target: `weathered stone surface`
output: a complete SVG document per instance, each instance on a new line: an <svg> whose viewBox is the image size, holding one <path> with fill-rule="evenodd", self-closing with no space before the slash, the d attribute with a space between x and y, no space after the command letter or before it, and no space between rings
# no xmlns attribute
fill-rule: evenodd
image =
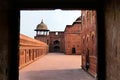
<svg viewBox="0 0 120 80"><path fill-rule="evenodd" d="M120 53L119 55L120 51L120 6L118 1L120 0L112 0L108 3L106 3L105 14L105 20L106 36L106 80L118 80L120 79L119 75L120 71L119 68L120 70Z"/></svg>

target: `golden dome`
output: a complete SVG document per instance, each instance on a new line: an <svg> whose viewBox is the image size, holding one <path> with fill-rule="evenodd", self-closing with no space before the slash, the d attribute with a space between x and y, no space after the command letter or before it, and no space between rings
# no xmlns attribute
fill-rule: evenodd
<svg viewBox="0 0 120 80"><path fill-rule="evenodd" d="M48 29L46 24L44 24L43 19L39 25L38 23L36 30L48 30Z"/></svg>

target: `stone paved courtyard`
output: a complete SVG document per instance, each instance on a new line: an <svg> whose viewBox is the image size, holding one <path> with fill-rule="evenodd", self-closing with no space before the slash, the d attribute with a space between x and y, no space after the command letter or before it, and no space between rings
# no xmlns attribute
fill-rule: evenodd
<svg viewBox="0 0 120 80"><path fill-rule="evenodd" d="M79 55L65 55L62 53L50 53L46 55L29 65L25 67L20 70L19 71L19 80L95 80L95 79L83 70L81 68L81 56Z"/></svg>

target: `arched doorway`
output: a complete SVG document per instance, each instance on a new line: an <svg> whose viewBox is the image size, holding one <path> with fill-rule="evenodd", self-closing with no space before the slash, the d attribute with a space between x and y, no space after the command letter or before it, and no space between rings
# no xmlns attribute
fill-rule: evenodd
<svg viewBox="0 0 120 80"><path fill-rule="evenodd" d="M59 45L61 43L57 40L55 40L54 43L54 45Z"/></svg>
<svg viewBox="0 0 120 80"><path fill-rule="evenodd" d="M60 44L60 41L56 40L54 42L54 52L60 52L60 46L59 48Z"/></svg>
<svg viewBox="0 0 120 80"><path fill-rule="evenodd" d="M90 65L89 54L89 49L87 49L86 58L86 70L88 71Z"/></svg>
<svg viewBox="0 0 120 80"><path fill-rule="evenodd" d="M98 73L99 71L99 78L102 79L100 78L104 79L105 77L105 69L104 71L105 67L105 57L104 53L105 51L104 44L105 46L104 42L105 43L104 39L105 39L104 35L101 35L101 32L98 36L99 40L98 42L99 46L98 44L99 49L98 47L99 53L101 55L97 56L100 58L98 58L99 64ZM99 16L102 15L99 13L103 13L103 10L100 6L100 10L98 7L98 22L99 20L98 25L98 31L99 29L98 33L102 31L103 31L102 34L106 33L102 30L104 30L104 26L102 27L100 26L104 24L103 20L104 21L103 19L105 18ZM18 41L17 37L18 38L19 28L18 30L19 26L16 27L15 25L15 27L13 26L14 29L16 29L16 31L13 31L11 28L10 31L11 33L15 33L15 35L9 35L11 36L15 36L16 37L14 40L10 40L11 44L15 44L15 41L18 45ZM16 58L18 58L13 56L17 56L16 52L18 49L17 48L19 48L15 45L11 45L13 46L13 49L15 46L15 49L12 50L11 53L16 53L11 55L13 55L12 59L13 58L11 61L12 65L17 65L17 63ZM14 70L17 70L18 71L16 66L14 67L12 67L10 68L12 72L9 73L11 73L15 73L14 77L11 78L17 78L17 76L15 75L18 75L14 72L17 72L15 71L13 72L12 69ZM17 19L13 19L17 17L12 17L12 20L14 20L12 23L11 21L11 24L15 24L15 22L14 21L16 21L16 25L19 25L17 23L18 21L17 20L19 19L19 15ZM26 9L30 5L25 6L24 4L24 2L22 6L24 6L21 8ZM92 8L93 10L93 8L96 9L94 5L93 4ZM15 11L10 11L15 14L16 14ZM85 6L86 5L82 5L82 8ZM103 58L102 62L101 63L101 58ZM103 44L100 44L102 40ZM88 6L91 6L91 5L88 5L87 7L88 9ZM94 3L92 4L97 3L93 1ZM77 9L81 8L81 5L80 7ZM89 8L90 10L91 7ZM31 1L30 3L32 3ZM23 7L25 7L27 7L25 8ZM28 8L30 9L32 8ZM44 4L44 1L43 2ZM69 7L69 4L68 5ZM102 64L104 65L101 65Z"/></svg>
<svg viewBox="0 0 120 80"><path fill-rule="evenodd" d="M59 46L55 46L54 48L54 52L60 52L60 47Z"/></svg>
<svg viewBox="0 0 120 80"><path fill-rule="evenodd" d="M76 49L74 48L72 48L72 54L76 54Z"/></svg>

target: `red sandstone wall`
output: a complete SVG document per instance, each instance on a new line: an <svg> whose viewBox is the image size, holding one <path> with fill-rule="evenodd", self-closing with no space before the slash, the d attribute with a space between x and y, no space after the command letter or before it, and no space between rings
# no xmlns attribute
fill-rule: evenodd
<svg viewBox="0 0 120 80"><path fill-rule="evenodd" d="M89 73L96 77L97 69L97 41L96 26L96 12L94 11L86 10L82 10L82 31L81 36L82 40L81 38L82 52L82 68L86 70L86 57L89 52L89 63L90 65L88 71Z"/></svg>
<svg viewBox="0 0 120 80"><path fill-rule="evenodd" d="M81 44L80 45L81 41L80 43L81 39L80 35L81 29L81 23L74 23L76 24L68 25L66 26L65 33L65 53L68 54L81 54L81 48L80 50ZM74 52L73 49L74 47L75 49L75 53L72 52Z"/></svg>
<svg viewBox="0 0 120 80"><path fill-rule="evenodd" d="M25 66L36 60L42 56L46 54L47 54L48 50L48 45L47 44L42 42L29 37L22 34L20 34L20 39L19 54L19 69L20 69Z"/></svg>
<svg viewBox="0 0 120 80"><path fill-rule="evenodd" d="M65 51L65 47L64 44L65 46L64 41L64 32L63 31L51 31L53 32L49 32L49 42L50 40L49 49L50 52L55 52L54 47L57 46L60 48L58 52L64 52ZM55 45L57 44L54 44L55 41L59 41L59 44ZM56 36L56 32L58 33Z"/></svg>

